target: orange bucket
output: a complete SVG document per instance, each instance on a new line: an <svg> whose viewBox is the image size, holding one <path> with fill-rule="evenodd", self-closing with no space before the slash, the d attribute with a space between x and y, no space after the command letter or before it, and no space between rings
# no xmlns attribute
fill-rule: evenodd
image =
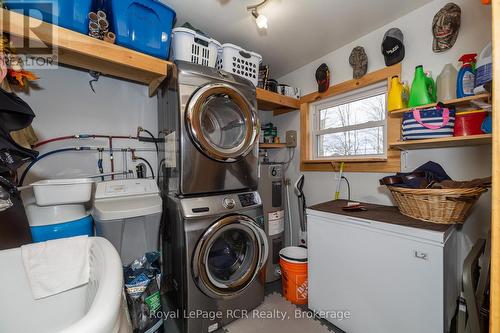
<svg viewBox="0 0 500 333"><path fill-rule="evenodd" d="M302 304L307 304L308 300L308 278L307 249L300 247L288 247L280 250L280 263L282 278L282 284L283 294L287 300L295 304L301 305Z"/></svg>

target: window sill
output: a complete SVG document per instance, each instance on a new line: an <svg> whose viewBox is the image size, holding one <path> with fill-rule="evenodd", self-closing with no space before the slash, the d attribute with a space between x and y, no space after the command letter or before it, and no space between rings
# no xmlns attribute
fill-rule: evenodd
<svg viewBox="0 0 500 333"><path fill-rule="evenodd" d="M340 162L349 163L354 163L375 162L387 162L388 159L385 157L375 157L365 158L362 157L358 158L348 158L326 159L322 159L304 160L303 163L306 164L323 164L342 163Z"/></svg>
<svg viewBox="0 0 500 333"><path fill-rule="evenodd" d="M301 163L301 171L311 171L334 172L339 171L340 163L344 161L344 172L360 172L383 173L391 173L400 171L400 165L399 152L395 152L394 156L387 158L370 158L335 160L303 160Z"/></svg>

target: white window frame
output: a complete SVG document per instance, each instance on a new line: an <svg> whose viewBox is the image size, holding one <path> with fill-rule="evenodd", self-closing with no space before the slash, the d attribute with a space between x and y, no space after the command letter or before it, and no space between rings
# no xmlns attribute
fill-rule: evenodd
<svg viewBox="0 0 500 333"><path fill-rule="evenodd" d="M310 151L313 155L309 157L313 160L344 161L359 161L379 160L383 161L387 160L387 152L388 148L387 135L387 120L388 116L387 109L385 111L385 116L384 120L367 122L362 124L321 130L319 129L320 121L320 111L332 107L357 101L378 95L386 94L386 109L387 107L387 99L388 89L386 80L369 86L357 89L310 105L309 114L309 123L312 124L310 131ZM363 129L376 127L383 127L384 143L384 154L376 155L370 155L338 156L332 157L322 156L318 156L318 137L322 135Z"/></svg>

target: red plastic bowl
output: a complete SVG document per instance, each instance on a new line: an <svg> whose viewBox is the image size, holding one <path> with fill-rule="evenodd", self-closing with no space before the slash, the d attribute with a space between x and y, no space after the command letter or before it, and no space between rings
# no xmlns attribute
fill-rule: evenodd
<svg viewBox="0 0 500 333"><path fill-rule="evenodd" d="M466 136L483 134L484 132L481 130L481 126L486 116L486 112L482 110L473 110L475 111L458 112L456 113L454 131L454 136Z"/></svg>

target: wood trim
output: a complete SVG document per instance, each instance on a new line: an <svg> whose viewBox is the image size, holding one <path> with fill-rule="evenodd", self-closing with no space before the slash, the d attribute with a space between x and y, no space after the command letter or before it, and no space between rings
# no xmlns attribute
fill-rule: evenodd
<svg viewBox="0 0 500 333"><path fill-rule="evenodd" d="M469 106L471 101L480 100L484 100L488 101L492 96L488 93L483 94L454 99L448 100L441 102L444 104L453 104L458 107L464 105ZM402 117L405 112L415 109L422 109L434 107L438 104L436 103L429 104L423 105L417 107L411 108L407 108L390 111L389 114L391 116L398 117Z"/></svg>
<svg viewBox="0 0 500 333"><path fill-rule="evenodd" d="M295 111L299 109L300 109L300 104L296 109L284 108L278 108L274 110L273 111L273 116L276 116L284 114Z"/></svg>
<svg viewBox="0 0 500 333"><path fill-rule="evenodd" d="M365 158L359 157L361 158L341 159L330 159L332 160L327 159L321 160L323 159L311 160L304 160L303 163L306 164L322 164L341 163L341 162L348 163L353 163L374 162L386 162L387 158L382 157L378 158L374 157Z"/></svg>
<svg viewBox="0 0 500 333"><path fill-rule="evenodd" d="M285 143L259 143L259 148L262 149L278 149L287 148L287 144Z"/></svg>
<svg viewBox="0 0 500 333"><path fill-rule="evenodd" d="M310 155L310 136L309 115L309 111L310 103L302 103L300 106L300 147L301 169L303 172L308 170L303 169L304 165L303 161L308 160Z"/></svg>
<svg viewBox="0 0 500 333"><path fill-rule="evenodd" d="M105 74L149 85L151 89L150 94L154 93L154 89L167 74L172 63L133 50L92 38L86 35L47 23L34 18L24 16L18 13L0 8L0 26L3 32L32 41L42 42L57 48L58 59L59 63L83 69L96 71ZM27 29L27 24L37 28Z"/></svg>
<svg viewBox="0 0 500 333"><path fill-rule="evenodd" d="M300 147L301 163L301 171L327 171L325 172L337 171L341 161L339 160L310 160L310 133L309 115L310 103L334 96L386 80L389 86L391 77L395 75L401 75L401 63L373 72L367 74L359 80L350 80L331 87L324 93L314 93L306 95L301 98L300 115L300 137L301 143ZM398 172L401 170L400 161L401 152L388 146L387 157L382 159L378 158L371 158L355 160L344 160L344 171L349 172ZM399 141L400 137L401 119L387 116L387 143Z"/></svg>
<svg viewBox="0 0 500 333"><path fill-rule="evenodd" d="M391 148L403 150L425 149L434 148L459 147L481 145L491 144L492 140L492 134L481 134L479 135L463 136L428 139L391 142L388 144Z"/></svg>
<svg viewBox="0 0 500 333"><path fill-rule="evenodd" d="M491 270L490 293L490 333L500 333L500 116L497 112L493 112L493 121L492 174L493 179L492 188L492 214L491 237ZM493 34L493 88L493 110L500 110L500 92L499 88L500 68L500 0L495 0L492 2Z"/></svg>
<svg viewBox="0 0 500 333"><path fill-rule="evenodd" d="M288 96L286 96L276 93L260 88L256 88L256 93L258 104L258 109L264 111L275 111L275 113L281 114L300 109L300 103L299 99Z"/></svg>
<svg viewBox="0 0 500 333"><path fill-rule="evenodd" d="M360 172L383 173L394 173L400 171L400 161L395 159L390 159L385 162L344 162L344 172ZM306 163L302 162L301 165L301 171L312 171L327 172L338 171L340 162L321 163Z"/></svg>
<svg viewBox="0 0 500 333"><path fill-rule="evenodd" d="M401 75L401 71L402 67L401 63L375 71L367 74L359 79L352 79L330 87L328 90L323 93L314 92L301 97L300 103L311 103L334 96L344 93L376 83L388 79L395 75Z"/></svg>

